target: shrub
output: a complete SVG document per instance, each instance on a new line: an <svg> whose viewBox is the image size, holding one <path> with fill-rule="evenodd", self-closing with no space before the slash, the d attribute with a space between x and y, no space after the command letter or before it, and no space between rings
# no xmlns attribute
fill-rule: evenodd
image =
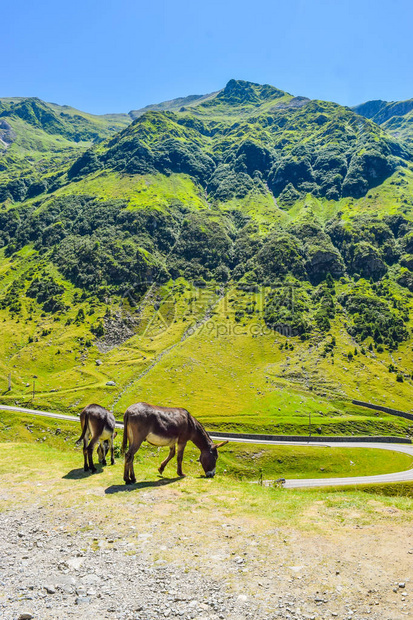
<svg viewBox="0 0 413 620"><path fill-rule="evenodd" d="M101 321L98 322L91 326L91 332L98 338L104 337L103 336L105 332L103 324Z"/></svg>

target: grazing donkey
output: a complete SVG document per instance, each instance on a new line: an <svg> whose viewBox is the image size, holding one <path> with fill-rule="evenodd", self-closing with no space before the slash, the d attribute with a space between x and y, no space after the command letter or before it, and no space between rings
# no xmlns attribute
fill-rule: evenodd
<svg viewBox="0 0 413 620"><path fill-rule="evenodd" d="M93 462L93 451L97 442L98 444L97 450L99 461L102 465L106 465L106 456L110 445L111 455L111 464L114 465L113 441L116 436L115 427L116 422L113 414L99 405L95 404L90 404L80 413L80 418L82 433L76 444L78 446L83 439L84 469L85 472L90 470L95 473L96 469Z"/></svg>
<svg viewBox="0 0 413 620"><path fill-rule="evenodd" d="M182 469L182 463L185 446L190 439L201 451L199 460L204 470L206 477L214 477L218 455L218 448L229 442L225 441L215 445L200 422L195 419L187 410L180 408L171 408L154 406L142 402L130 406L124 414L124 430L122 452L126 450L128 440L129 448L125 456L124 481L128 484L136 482L133 464L135 454L144 440L155 446L168 446L170 450L168 456L161 464L158 470L161 475L168 462L174 457L177 443L178 447L177 464L177 476L184 476Z"/></svg>

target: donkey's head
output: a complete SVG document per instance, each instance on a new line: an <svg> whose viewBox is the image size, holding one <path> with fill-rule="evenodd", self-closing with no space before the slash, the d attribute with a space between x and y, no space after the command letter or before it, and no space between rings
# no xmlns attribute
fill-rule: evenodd
<svg viewBox="0 0 413 620"><path fill-rule="evenodd" d="M105 441L99 443L98 446L97 451L99 462L103 464L106 459L106 456L109 450L110 445L109 444L109 440L103 440ZM113 439L112 440L117 436L117 432L116 431L113 435Z"/></svg>
<svg viewBox="0 0 413 620"><path fill-rule="evenodd" d="M107 439L101 443L98 444L97 451L99 462L101 463L104 461L109 448Z"/></svg>
<svg viewBox="0 0 413 620"><path fill-rule="evenodd" d="M216 470L216 464L218 457L218 448L228 443L228 439L218 444L212 444L207 448L201 451L201 454L199 460L204 470L206 477L210 478L214 477Z"/></svg>

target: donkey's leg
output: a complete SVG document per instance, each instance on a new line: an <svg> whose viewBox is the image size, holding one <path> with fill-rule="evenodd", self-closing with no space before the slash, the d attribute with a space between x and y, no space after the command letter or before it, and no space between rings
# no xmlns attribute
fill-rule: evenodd
<svg viewBox="0 0 413 620"><path fill-rule="evenodd" d="M95 446L99 439L98 437L94 436L93 436L87 448L87 453L89 465L89 468L93 473L97 471L95 465L94 467L93 458L93 451Z"/></svg>
<svg viewBox="0 0 413 620"><path fill-rule="evenodd" d="M158 469L159 473L162 474L165 468L168 463L175 455L176 450L175 443L174 445L170 447L170 451L169 454L165 460L163 461Z"/></svg>
<svg viewBox="0 0 413 620"><path fill-rule="evenodd" d="M106 465L104 448L104 444L98 441L97 452L99 462L103 465Z"/></svg>
<svg viewBox="0 0 413 620"><path fill-rule="evenodd" d="M89 471L88 457L87 450L88 443L90 439L91 436L88 430L87 430L83 440L83 445L84 465L84 470L85 472Z"/></svg>
<svg viewBox="0 0 413 620"><path fill-rule="evenodd" d="M136 483L136 476L135 478L133 463L135 454L138 450L143 442L143 438L139 438L139 440L135 441L129 445L129 448L125 455L124 480L126 484Z"/></svg>
<svg viewBox="0 0 413 620"><path fill-rule="evenodd" d="M101 458L100 456L101 464L104 466L108 465L107 464L106 459L106 455L108 451L109 447L108 446L108 440L106 440L101 443L100 442Z"/></svg>
<svg viewBox="0 0 413 620"><path fill-rule="evenodd" d="M178 476L183 477L185 477L182 470L182 464L184 451L186 446L186 442L182 443L178 443L177 465L177 472Z"/></svg>
<svg viewBox="0 0 413 620"><path fill-rule="evenodd" d="M111 435L109 442L110 443L111 461L111 465L113 465L115 464L114 455L114 435Z"/></svg>

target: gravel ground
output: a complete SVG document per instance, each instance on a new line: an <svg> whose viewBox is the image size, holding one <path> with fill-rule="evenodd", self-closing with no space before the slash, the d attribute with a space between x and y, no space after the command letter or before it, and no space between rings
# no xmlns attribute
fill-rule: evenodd
<svg viewBox="0 0 413 620"><path fill-rule="evenodd" d="M167 566L164 561L148 562L134 545L111 539L102 539L100 530L94 533L89 529L72 533L63 525L52 524L44 510L27 510L23 512L3 514L1 520L0 544L1 550L0 617L9 620L28 618L50 619L81 618L146 619L175 617L187 619L258 618L256 605L245 596L231 596L223 583L206 578L198 571Z"/></svg>
<svg viewBox="0 0 413 620"><path fill-rule="evenodd" d="M341 586L333 590L321 578L318 584L312 583L314 576L299 582L302 566L262 566L260 573L249 571L242 556L232 556L229 565L217 565L217 579L211 578L211 564L217 559L203 558L209 565L206 572L199 569L199 554L195 554L198 568L179 566L164 560L154 560L148 552L158 542L146 533L136 534L136 538L106 535L104 528L89 521L85 512L83 524L77 513L75 527L70 520L70 511L50 511L46 507L31 507L0 514L0 616L3 620L86 618L102 618L146 620L172 618L207 620L246 619L263 620L277 618L301 620L307 619L336 618L346 620L410 618L408 582L391 583L394 600L390 609L387 592L372 588L363 597L357 587L364 577L356 573L353 586L343 593ZM257 596L251 595L251 583L257 588ZM229 588L225 570L233 586Z"/></svg>

